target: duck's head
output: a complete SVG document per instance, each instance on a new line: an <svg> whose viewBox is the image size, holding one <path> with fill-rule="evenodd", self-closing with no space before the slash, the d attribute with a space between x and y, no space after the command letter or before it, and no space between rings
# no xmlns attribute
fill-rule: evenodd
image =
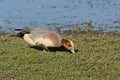
<svg viewBox="0 0 120 80"><path fill-rule="evenodd" d="M73 53L75 53L74 46L74 44L71 40L63 39L61 41L62 46L63 46L68 50Z"/></svg>

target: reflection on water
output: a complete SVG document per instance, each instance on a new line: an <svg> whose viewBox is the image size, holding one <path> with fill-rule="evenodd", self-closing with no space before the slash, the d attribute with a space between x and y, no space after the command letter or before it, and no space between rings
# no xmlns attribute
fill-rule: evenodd
<svg viewBox="0 0 120 80"><path fill-rule="evenodd" d="M94 28L95 29L104 29L105 31L118 30L119 32L120 28L120 6L120 0L11 0L0 0L0 21L2 21L2 23L1 25L4 29L9 28L21 28L25 26L40 27L53 27L51 28L58 27L64 27L65 29L69 29L75 26L73 25L75 24L79 24L79 27L85 28L87 25L87 21L88 15L92 21L92 25Z"/></svg>

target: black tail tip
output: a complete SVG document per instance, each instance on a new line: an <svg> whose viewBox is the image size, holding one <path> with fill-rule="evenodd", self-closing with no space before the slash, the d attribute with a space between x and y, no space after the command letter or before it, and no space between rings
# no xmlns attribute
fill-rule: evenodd
<svg viewBox="0 0 120 80"><path fill-rule="evenodd" d="M21 31L23 29L13 29L16 31Z"/></svg>

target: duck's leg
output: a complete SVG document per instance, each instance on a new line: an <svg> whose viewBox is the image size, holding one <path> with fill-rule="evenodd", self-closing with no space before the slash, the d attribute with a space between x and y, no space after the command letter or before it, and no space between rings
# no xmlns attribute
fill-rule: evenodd
<svg viewBox="0 0 120 80"><path fill-rule="evenodd" d="M48 47L47 47L44 45L42 45L43 49L44 52L48 52L49 51Z"/></svg>
<svg viewBox="0 0 120 80"><path fill-rule="evenodd" d="M36 46L42 47L44 52L48 52L49 51L47 46L43 45L45 44L39 44L38 42L34 43L36 44Z"/></svg>

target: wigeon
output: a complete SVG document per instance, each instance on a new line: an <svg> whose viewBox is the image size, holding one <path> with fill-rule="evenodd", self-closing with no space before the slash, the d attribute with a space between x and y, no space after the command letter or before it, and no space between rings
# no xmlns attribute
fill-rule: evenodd
<svg viewBox="0 0 120 80"><path fill-rule="evenodd" d="M59 47L64 46L64 48L65 48L69 51L73 53L75 53L74 47L74 43L70 40L62 38L59 34L54 31L50 30L52 29L42 28L25 28L21 29L14 29L20 32L16 34L18 35L17 36L21 37L22 38L28 43L31 45L29 46L34 46L41 47L46 50L48 50L48 47Z"/></svg>

